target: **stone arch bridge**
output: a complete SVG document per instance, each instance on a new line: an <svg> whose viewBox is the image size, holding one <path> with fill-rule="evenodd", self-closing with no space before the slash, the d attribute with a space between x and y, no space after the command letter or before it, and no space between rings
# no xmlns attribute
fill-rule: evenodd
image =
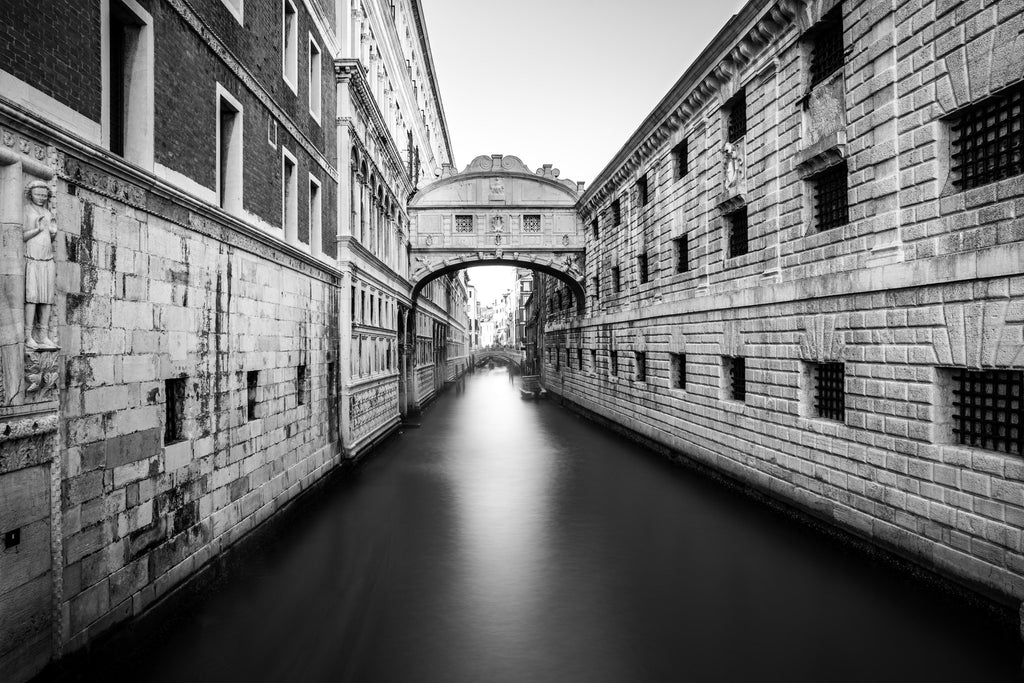
<svg viewBox="0 0 1024 683"><path fill-rule="evenodd" d="M564 282L573 293L581 314L585 303L584 263L585 233L575 207L584 185L559 178L559 171L548 164L532 172L515 156L479 156L460 174L446 164L439 179L421 189L409 204L410 226L412 298L414 308L419 294L430 281L457 270L478 265L511 265L544 272Z"/></svg>

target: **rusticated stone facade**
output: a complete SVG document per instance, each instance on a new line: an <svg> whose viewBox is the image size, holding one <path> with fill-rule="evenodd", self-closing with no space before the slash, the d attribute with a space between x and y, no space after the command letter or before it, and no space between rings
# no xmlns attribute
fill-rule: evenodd
<svg viewBox="0 0 1024 683"><path fill-rule="evenodd" d="M1024 169L1018 164L993 178L968 181L969 169L956 165L962 127L978 106L1007 106L1019 122L1024 78L1024 8L1019 3L891 2L884 0L756 0L747 4L678 82L582 197L578 207L587 230L587 314L577 317L565 302L563 285L549 279L537 289L546 295L545 386L570 402L683 457L698 461L1012 604L1024 599L1024 456L1012 444L999 450L988 437L1011 433L994 424L981 428L989 442L963 443L957 418L972 389L957 385L959 373L985 371L1012 384L1024 369ZM1006 424L1019 425L1024 416L1012 386L987 404L1004 406ZM831 37L839 22L839 66L828 74L813 72ZM826 406L822 395L825 372L839 372ZM1020 155L1019 137L999 143L1004 153Z"/></svg>

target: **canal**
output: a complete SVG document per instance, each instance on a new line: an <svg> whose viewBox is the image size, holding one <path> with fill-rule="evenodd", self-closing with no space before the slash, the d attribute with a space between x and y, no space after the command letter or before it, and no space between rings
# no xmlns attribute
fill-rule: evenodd
<svg viewBox="0 0 1024 683"><path fill-rule="evenodd" d="M63 681L347 681L365 683L634 683L672 681L1017 681L1022 652L1012 630L980 609L786 516L661 458L551 403L522 401L501 369L479 373L439 398L424 414L421 428L408 428L350 474L333 480L245 542L202 587L183 591L147 618L73 659L55 679Z"/></svg>

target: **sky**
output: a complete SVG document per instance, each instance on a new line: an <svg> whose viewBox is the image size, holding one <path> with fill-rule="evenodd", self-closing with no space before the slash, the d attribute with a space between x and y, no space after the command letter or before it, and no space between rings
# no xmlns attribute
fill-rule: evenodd
<svg viewBox="0 0 1024 683"><path fill-rule="evenodd" d="M743 0L443 0L422 0L438 83L457 167L462 170L478 155L502 154L518 156L532 170L549 162L561 171L561 178L590 183L731 16L743 6ZM487 304L512 284L511 268L470 269L470 280L477 286L481 303Z"/></svg>

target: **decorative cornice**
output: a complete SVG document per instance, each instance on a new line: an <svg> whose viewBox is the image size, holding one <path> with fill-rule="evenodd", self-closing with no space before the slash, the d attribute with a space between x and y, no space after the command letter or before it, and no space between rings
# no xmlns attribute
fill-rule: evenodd
<svg viewBox="0 0 1024 683"><path fill-rule="evenodd" d="M323 169L334 181L338 183L338 173L336 168L331 165L323 154L292 121L290 117L273 99L254 76L250 73L191 7L186 0L168 0L168 4L174 9L245 86L273 115L288 132Z"/></svg>
<svg viewBox="0 0 1024 683"><path fill-rule="evenodd" d="M645 158L659 148L718 92L758 57L764 47L780 37L789 27L805 0L751 0L724 26L595 179L578 203L579 210L584 216L593 214L604 201L635 173Z"/></svg>

